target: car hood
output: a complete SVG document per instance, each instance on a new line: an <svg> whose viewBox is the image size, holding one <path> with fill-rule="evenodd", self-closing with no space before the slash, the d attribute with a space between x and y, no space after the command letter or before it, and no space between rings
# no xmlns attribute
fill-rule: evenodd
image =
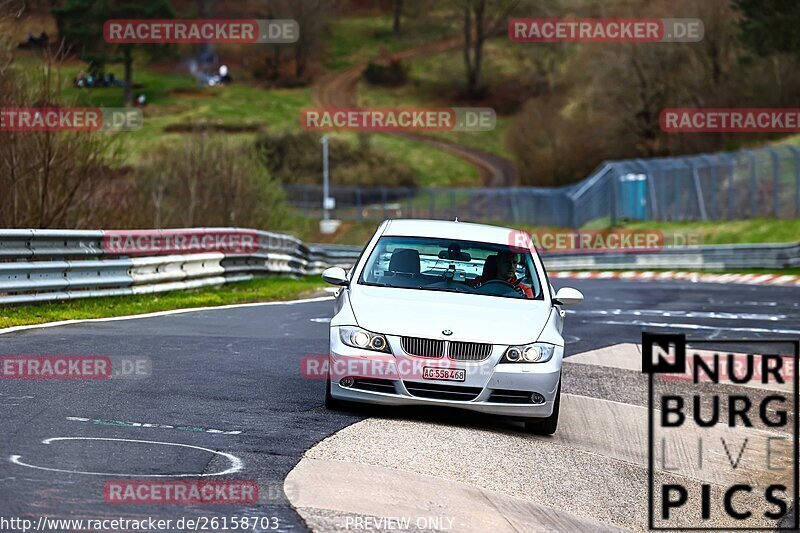
<svg viewBox="0 0 800 533"><path fill-rule="evenodd" d="M350 295L350 301L358 326L373 332L394 335L511 345L535 342L546 325L551 309L550 305L543 301L410 289L375 287L356 285ZM452 336L445 336L442 330L452 330Z"/></svg>

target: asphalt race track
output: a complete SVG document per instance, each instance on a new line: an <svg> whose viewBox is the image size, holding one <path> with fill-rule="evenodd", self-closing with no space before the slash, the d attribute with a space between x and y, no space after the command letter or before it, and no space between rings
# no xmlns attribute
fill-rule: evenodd
<svg viewBox="0 0 800 533"><path fill-rule="evenodd" d="M306 530L306 526L280 492L284 479L305 451L325 437L367 416L330 413L322 407L324 381L300 376L301 357L325 354L332 300L290 304L272 304L198 311L127 320L111 320L13 332L0 335L0 355L93 355L149 357L153 374L147 378L86 381L4 380L0 389L0 496L6 516L81 518L216 516L277 516L281 530ZM568 311L565 332L569 355L619 343L639 343L642 331L679 331L696 338L800 338L800 290L783 287L694 283L679 281L554 280L556 287L570 285L584 291L586 302ZM260 506L183 506L114 505L104 502L103 490L106 480L155 476L213 476L238 465L240 471L222 477L257 481L262 493Z"/></svg>

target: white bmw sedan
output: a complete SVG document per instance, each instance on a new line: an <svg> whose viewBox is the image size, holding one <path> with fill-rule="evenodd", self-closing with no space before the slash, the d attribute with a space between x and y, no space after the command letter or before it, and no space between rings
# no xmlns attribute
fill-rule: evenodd
<svg viewBox="0 0 800 533"><path fill-rule="evenodd" d="M382 223L349 273L339 267L328 268L322 275L327 282L341 286L336 298L335 314L331 322L326 407L335 409L348 402L393 405L441 405L524 419L526 429L539 434L554 434L558 424L564 339L561 334L564 314L562 306L580 303L584 297L579 291L566 287L555 293L533 245L520 246L519 232L511 229L459 222L416 220L391 220Z"/></svg>

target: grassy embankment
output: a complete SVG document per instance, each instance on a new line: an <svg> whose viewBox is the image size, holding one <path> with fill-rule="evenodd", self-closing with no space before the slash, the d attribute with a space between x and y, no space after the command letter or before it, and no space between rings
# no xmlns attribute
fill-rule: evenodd
<svg viewBox="0 0 800 533"><path fill-rule="evenodd" d="M255 302L290 300L308 296L321 292L324 284L319 276L311 276L297 279L283 277L263 278L220 286L184 291L176 291L158 294L83 299L68 301L4 307L0 309L0 328L57 321L80 319L101 318L141 314L169 310Z"/></svg>

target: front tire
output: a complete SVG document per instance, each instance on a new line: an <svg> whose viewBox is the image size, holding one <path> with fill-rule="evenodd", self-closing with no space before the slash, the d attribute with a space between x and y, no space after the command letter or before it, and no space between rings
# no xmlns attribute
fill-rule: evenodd
<svg viewBox="0 0 800 533"><path fill-rule="evenodd" d="M561 382L559 379L559 382L553 410L552 414L548 417L533 421L525 421L525 430L530 433L537 435L553 435L557 429L560 409L561 387Z"/></svg>
<svg viewBox="0 0 800 533"><path fill-rule="evenodd" d="M333 397L331 393L332 383L329 376L326 383L325 406L327 410L340 410L343 406L343 402Z"/></svg>

